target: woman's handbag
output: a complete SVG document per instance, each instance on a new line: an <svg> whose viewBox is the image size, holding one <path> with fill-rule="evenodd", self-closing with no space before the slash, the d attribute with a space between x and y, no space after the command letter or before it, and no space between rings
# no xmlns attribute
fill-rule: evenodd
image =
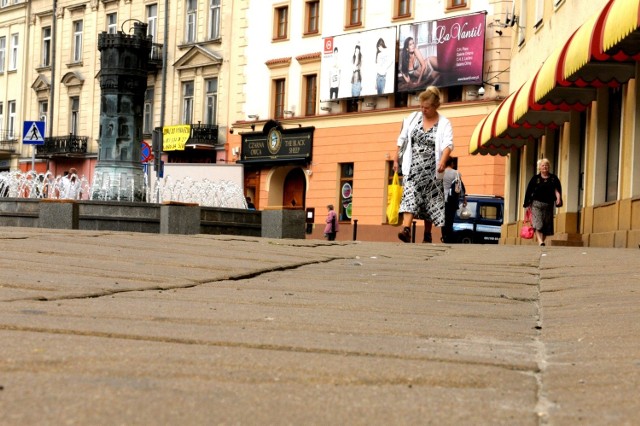
<svg viewBox="0 0 640 426"><path fill-rule="evenodd" d="M456 170L456 177L453 181L449 189L448 197L459 197L461 193L462 189L461 186L461 181L459 173Z"/></svg>
<svg viewBox="0 0 640 426"><path fill-rule="evenodd" d="M399 177L397 172L395 172L393 177L392 184L388 188L388 204L386 212L388 224L393 225L399 225L399 210L402 197L403 187L399 183Z"/></svg>
<svg viewBox="0 0 640 426"><path fill-rule="evenodd" d="M531 208L527 208L524 218L522 226L520 230L520 234L521 238L526 239L532 239L534 235L534 230L532 226L531 215Z"/></svg>

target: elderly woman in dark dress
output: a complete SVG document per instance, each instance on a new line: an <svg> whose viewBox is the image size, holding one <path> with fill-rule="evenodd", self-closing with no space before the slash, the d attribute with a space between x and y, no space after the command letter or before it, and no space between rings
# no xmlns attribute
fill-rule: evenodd
<svg viewBox="0 0 640 426"><path fill-rule="evenodd" d="M399 239L407 243L411 241L411 224L414 218L425 220L425 233L424 242L431 243L431 228L433 224L440 227L444 225L445 217L443 177L447 161L453 148L453 133L450 121L438 112L441 97L440 92L435 86L429 86L419 97L421 110L413 113L404 119L402 129L397 141L398 149L394 157L393 171L402 170L404 190L399 212L403 214L403 230L398 235ZM398 152L404 144L405 150L401 166L398 162Z"/></svg>
<svg viewBox="0 0 640 426"><path fill-rule="evenodd" d="M536 238L540 246L545 246L545 238L554 234L554 226L553 222L554 212L554 207L562 207L562 190L560 181L558 177L550 172L550 163L548 159L544 158L537 161L537 165L539 173L531 178L528 184L525 195L524 208L531 207L532 221L532 225L535 231Z"/></svg>

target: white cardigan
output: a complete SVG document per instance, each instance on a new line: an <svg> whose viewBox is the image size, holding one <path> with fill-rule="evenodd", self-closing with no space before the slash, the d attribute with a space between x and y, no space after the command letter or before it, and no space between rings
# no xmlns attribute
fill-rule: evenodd
<svg viewBox="0 0 640 426"><path fill-rule="evenodd" d="M436 178L442 180L445 173L439 173L437 170L443 152L448 146L452 152L454 150L452 125L449 120L439 113L438 124L435 142L436 154ZM401 168L404 176L408 176L411 166L411 134L418 124L418 115L423 112L417 111L404 119L401 131L397 141L397 146L401 147L403 143L407 140L406 153L403 157Z"/></svg>

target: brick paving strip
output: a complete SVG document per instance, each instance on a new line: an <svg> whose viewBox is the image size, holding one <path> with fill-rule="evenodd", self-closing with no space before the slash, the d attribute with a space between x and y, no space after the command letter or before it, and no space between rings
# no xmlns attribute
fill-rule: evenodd
<svg viewBox="0 0 640 426"><path fill-rule="evenodd" d="M200 235L190 236L81 231L62 231L0 227L0 424L523 424L633 424L640 407L640 251L627 249L338 242Z"/></svg>

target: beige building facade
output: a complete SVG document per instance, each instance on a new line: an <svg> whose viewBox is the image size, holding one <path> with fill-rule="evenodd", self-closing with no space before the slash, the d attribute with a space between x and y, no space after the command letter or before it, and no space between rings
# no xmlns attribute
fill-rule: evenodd
<svg viewBox="0 0 640 426"><path fill-rule="evenodd" d="M417 98L419 90L407 91L395 84L400 71L396 48L406 40L404 30L406 26L454 18L469 19L475 14L482 15L484 36L478 58L483 57L481 76L487 84L446 84L441 86L444 97L440 112L453 121L455 154L469 193L504 195L504 157L469 155L468 142L477 123L496 107L509 90L509 33L498 34L492 23L504 15L508 1L423 1L365 2L357 1L270 1L252 2L246 13L246 46L240 71L244 78L235 107L238 117L228 141L231 162L237 160L245 165L245 188L260 209L302 208L313 211L311 238L322 238L328 204L334 205L341 221L337 239L397 241L398 228L386 224L387 187L392 177L392 161L402 120L419 106ZM264 129L265 135L274 121L280 123L285 136L298 134L302 138L311 138L310 156L284 159L277 156L256 158L251 152ZM381 95L372 90L375 78L376 39L383 38L386 31L391 31L393 40L385 44L393 52L393 68L387 75L387 91ZM337 99L329 100L328 40L340 51L332 59L342 63ZM362 53L361 90L355 94L353 59L358 50ZM422 222L418 220L416 242L422 241ZM429 36L416 40L427 45ZM481 86L485 95L477 94Z"/></svg>
<svg viewBox="0 0 640 426"><path fill-rule="evenodd" d="M388 44L392 65L382 94L370 93L374 86L363 83L363 95L351 96L342 88L340 100L324 100L323 42L332 38L357 39L377 31L399 35L404 25L428 26L437 20L482 18L484 39L473 60L482 64L474 82L442 85L444 103L440 111L454 122L455 153L470 193L503 195L505 158L469 155L468 142L475 127L509 92L509 31L498 32L493 22L503 18L510 1L484 0L473 1L445 0L434 3L427 0L380 2L342 1L108 0L9 0L0 6L0 37L7 39L5 52L18 55L15 67L0 74L1 129L12 123L11 134L1 139L0 170L50 170L55 176L72 167L91 180L99 156L100 55L96 44L100 32L131 32L134 20L146 23L154 46L151 54L144 108L143 144L152 145L152 129L187 124L189 137L180 149L164 149L160 157L168 163L243 163L246 194L252 198L259 209L315 209L310 237L321 237L326 204L341 206L342 230L337 239L357 239L396 240L397 228L386 225L387 186L391 178L391 162L401 120L418 107L417 90L396 91L397 68L396 35ZM271 162L248 161L247 136L260 134L271 122L284 129L303 129L313 138L308 157ZM32 120L46 121L47 145L35 148L22 143L20 124ZM436 35L424 31L419 42L426 46ZM375 42L362 48L369 62ZM17 49L10 44L13 33L18 35ZM346 185L353 190L352 197L344 198ZM345 50L343 60L351 57Z"/></svg>
<svg viewBox="0 0 640 426"><path fill-rule="evenodd" d="M553 0L527 1L515 1L510 23L513 34L511 73L512 91L475 129L470 145L471 153L507 155L505 194L506 204L506 219L502 229L502 242L508 244L527 244L531 242L518 238L524 211L522 207L524 194L529 179L537 173L536 161L541 158L549 158L554 173L559 176L563 186L564 206L556 210L554 244L576 244L598 247L637 248L640 242L640 123L637 104L640 92L637 83L640 56L639 29L639 1L633 0L574 2Z"/></svg>
<svg viewBox="0 0 640 426"><path fill-rule="evenodd" d="M134 21L145 23L153 44L149 60L148 77L144 107L143 144L152 145L152 133L155 128L177 125L188 125L189 137L185 147L161 154L165 161L188 163L215 163L225 158L225 145L229 118L228 101L233 78L230 74L232 45L239 37L234 34L233 14L244 7L243 1L200 0L176 1L88 0L7 0L0 8L0 42L8 46L0 49L0 62L5 65L0 70L0 144L0 170L31 170L35 157L35 169L40 172L48 170L58 176L73 166L91 181L99 153L100 117L100 53L97 48L98 36L103 32L132 34ZM46 144L36 147L22 143L22 125L23 121L46 121Z"/></svg>

